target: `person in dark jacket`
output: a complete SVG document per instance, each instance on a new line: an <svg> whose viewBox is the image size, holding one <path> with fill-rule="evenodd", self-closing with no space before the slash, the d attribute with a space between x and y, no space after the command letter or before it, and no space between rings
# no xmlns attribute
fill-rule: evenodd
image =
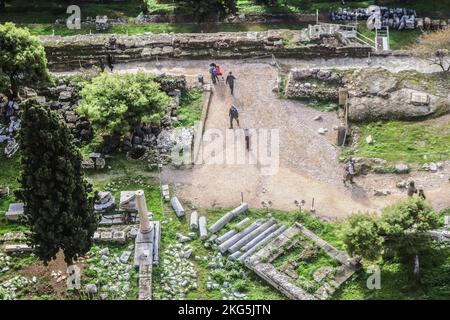
<svg viewBox="0 0 450 320"><path fill-rule="evenodd" d="M231 71L230 71L226 79L226 84L228 84L230 88L231 92L232 96L234 92L234 83L236 79L232 73Z"/></svg>
<svg viewBox="0 0 450 320"><path fill-rule="evenodd" d="M230 124L230 129L233 129L233 119L236 120L238 127L240 127L239 120L239 113L237 109L233 104L229 110Z"/></svg>

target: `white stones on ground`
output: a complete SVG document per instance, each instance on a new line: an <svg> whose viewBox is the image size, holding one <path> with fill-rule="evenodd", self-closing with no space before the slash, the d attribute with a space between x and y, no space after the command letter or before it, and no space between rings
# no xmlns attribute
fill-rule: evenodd
<svg viewBox="0 0 450 320"><path fill-rule="evenodd" d="M315 119L312 120L317 121L321 121L323 119L321 115L319 115L313 118Z"/></svg>
<svg viewBox="0 0 450 320"><path fill-rule="evenodd" d="M97 286L94 284L87 284L85 287L85 292L88 294L96 294L98 291Z"/></svg>
<svg viewBox="0 0 450 320"><path fill-rule="evenodd" d="M199 218L199 226L200 238L201 240L205 240L207 237L207 225L206 218L207 217L203 216Z"/></svg>
<svg viewBox="0 0 450 320"><path fill-rule="evenodd" d="M27 287L31 282L30 280L25 277L21 276L14 276L14 277L5 281L0 283L0 296L1 294L3 300L14 300L16 299L19 292Z"/></svg>
<svg viewBox="0 0 450 320"><path fill-rule="evenodd" d="M403 181L399 181L396 185L396 187L401 189L403 188L407 188L408 184L409 183L405 180L401 180Z"/></svg>
<svg viewBox="0 0 450 320"><path fill-rule="evenodd" d="M391 194L392 193L388 190L374 190L374 196L386 196Z"/></svg>
<svg viewBox="0 0 450 320"><path fill-rule="evenodd" d="M198 227L199 222L198 213L197 211L192 211L190 218L190 229L193 230L197 230L199 226Z"/></svg>
<svg viewBox="0 0 450 320"><path fill-rule="evenodd" d="M191 255L193 251L190 247L188 250L187 248L187 250L183 252L183 257L186 258L190 258Z"/></svg>
<svg viewBox="0 0 450 320"><path fill-rule="evenodd" d="M179 233L176 234L180 243L184 243L192 240L191 238L183 235Z"/></svg>
<svg viewBox="0 0 450 320"><path fill-rule="evenodd" d="M248 210L248 204L246 203L242 203L241 205L231 211L227 213L223 216L210 227L209 230L211 233L215 233L221 229L223 227L236 216L239 214Z"/></svg>
<svg viewBox="0 0 450 320"><path fill-rule="evenodd" d="M372 135L370 135L366 137L365 140L367 144L373 144L374 142Z"/></svg>
<svg viewBox="0 0 450 320"><path fill-rule="evenodd" d="M329 130L326 128L322 128L322 127L318 129L318 133L323 135Z"/></svg>
<svg viewBox="0 0 450 320"><path fill-rule="evenodd" d="M0 252L0 273L8 271L10 266L10 257Z"/></svg>
<svg viewBox="0 0 450 320"><path fill-rule="evenodd" d="M87 265L88 271L93 274L91 278L93 279L89 285L95 285L97 289L97 293L103 300L110 299L125 299L130 289L130 283L134 283L132 276L133 266L128 261L131 254L131 250L126 250L121 253L116 253L110 252L109 247L101 248L97 246L93 246L88 254ZM128 256L127 260L124 259Z"/></svg>
<svg viewBox="0 0 450 320"><path fill-rule="evenodd" d="M120 262L125 263L123 264L127 264L130 257L132 253L131 251L124 251L120 257Z"/></svg>
<svg viewBox="0 0 450 320"><path fill-rule="evenodd" d="M166 299L183 299L188 292L197 288L197 275L195 271L194 265L189 259L193 251L189 246L169 245L166 251L166 255L161 264L161 282L155 285L156 293L162 295L157 298Z"/></svg>
<svg viewBox="0 0 450 320"><path fill-rule="evenodd" d="M406 164L400 163L399 163L395 165L394 168L397 174L398 173L407 173L409 172L409 168Z"/></svg>

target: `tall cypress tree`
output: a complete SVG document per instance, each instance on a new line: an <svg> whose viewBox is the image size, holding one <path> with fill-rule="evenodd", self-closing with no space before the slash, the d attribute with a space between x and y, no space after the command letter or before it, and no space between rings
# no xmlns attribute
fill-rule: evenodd
<svg viewBox="0 0 450 320"><path fill-rule="evenodd" d="M93 210L93 202L92 187L84 178L82 166L82 158L79 152L71 142L72 138L68 128L65 124L60 122L56 114L33 100L28 100L24 105L20 135L22 173L20 178L21 188L17 193L17 197L25 203L25 219L31 231L31 241L35 248L35 254L46 263L55 258L59 250L63 250L66 262L69 266L78 256L86 253L92 245L92 236L98 225L99 217Z"/></svg>

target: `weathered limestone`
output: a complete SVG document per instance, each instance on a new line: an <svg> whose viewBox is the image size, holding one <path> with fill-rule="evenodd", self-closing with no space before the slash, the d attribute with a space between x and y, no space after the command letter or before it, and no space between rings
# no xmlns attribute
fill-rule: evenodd
<svg viewBox="0 0 450 320"><path fill-rule="evenodd" d="M8 244L4 246L4 251L8 253L18 252L31 251L32 251L32 247L26 244Z"/></svg>
<svg viewBox="0 0 450 320"><path fill-rule="evenodd" d="M136 203L135 201L136 195L135 191L121 191L120 196L119 211L130 212L136 212L137 210Z"/></svg>
<svg viewBox="0 0 450 320"><path fill-rule="evenodd" d="M251 232L242 238L229 248L228 250L231 254L237 251L246 244L252 240L257 236L263 232L268 228L274 224L275 224L275 220L276 219L272 218L270 220L265 223L261 225L256 229Z"/></svg>
<svg viewBox="0 0 450 320"><path fill-rule="evenodd" d="M232 237L237 234L237 231L233 229L231 230L230 230L223 235L219 237L215 240L216 244L220 244L224 242Z"/></svg>
<svg viewBox="0 0 450 320"><path fill-rule="evenodd" d="M285 226L280 226L277 230L272 233L268 234L265 238L258 242L255 246L248 249L244 254L239 257L239 261L245 262L245 260L260 249L267 244L273 239L277 237L287 229L287 227Z"/></svg>
<svg viewBox="0 0 450 320"><path fill-rule="evenodd" d="M242 247L240 250L243 251L247 251L252 248L256 245L261 241L263 240L269 235L274 232L277 228L276 224L272 225L267 229Z"/></svg>
<svg viewBox="0 0 450 320"><path fill-rule="evenodd" d="M211 233L215 233L225 226L226 224L239 214L248 210L248 204L244 202L239 206L231 211L227 213L223 216L210 227L209 230Z"/></svg>
<svg viewBox="0 0 450 320"><path fill-rule="evenodd" d="M192 211L190 218L190 229L193 230L197 230L199 226L198 227L199 222L198 213L197 211Z"/></svg>
<svg viewBox="0 0 450 320"><path fill-rule="evenodd" d="M140 232L146 234L144 233L148 233L152 230L151 226L152 227L148 218L148 213L147 206L143 190L140 190L136 191L136 205L138 210L140 222Z"/></svg>
<svg viewBox="0 0 450 320"><path fill-rule="evenodd" d="M149 265L140 265L139 268L139 300L152 300L152 266L151 264Z"/></svg>
<svg viewBox="0 0 450 320"><path fill-rule="evenodd" d="M114 208L115 206L115 200L111 193L112 192L99 192L98 195L99 199L95 202L94 206L94 210L98 212L102 212L110 210Z"/></svg>
<svg viewBox="0 0 450 320"><path fill-rule="evenodd" d="M205 216L201 216L199 219L199 226L200 238L201 240L205 240L207 237L207 225L206 218Z"/></svg>
<svg viewBox="0 0 450 320"><path fill-rule="evenodd" d="M20 219L20 217L22 217L24 213L24 204L22 203L11 203L9 206L9 208L5 215L6 219L12 221L16 221Z"/></svg>
<svg viewBox="0 0 450 320"><path fill-rule="evenodd" d="M247 217L245 218L238 223L236 224L236 228L241 228L243 227L250 222L250 219L251 218Z"/></svg>
<svg viewBox="0 0 450 320"><path fill-rule="evenodd" d="M171 202L171 204L177 216L177 217L181 217L185 215L185 211L182 206L180 202L177 197L172 197Z"/></svg>
<svg viewBox="0 0 450 320"><path fill-rule="evenodd" d="M116 36L116 48L110 51L114 56L116 63L122 63L132 61L146 61L158 58L196 59L207 58L243 58L275 54L280 57L312 58L317 57L326 58L347 56L356 57L367 57L372 50L371 46L365 46L334 41L333 45L322 45L321 40L312 42L308 35L307 29L301 30L285 30L281 29L257 32L238 32L163 34L146 34L129 36L121 35ZM109 41L110 35L104 34L76 36L41 36L40 40L45 48L51 69L63 69L85 67L90 67L98 63L99 59L105 57L105 46ZM283 40L289 40L291 46L285 46ZM338 39L331 34L328 38ZM308 46L302 44L309 41Z"/></svg>
<svg viewBox="0 0 450 320"><path fill-rule="evenodd" d="M242 254L242 252L241 251L237 251L235 252L228 257L229 260L234 261L238 259Z"/></svg>
<svg viewBox="0 0 450 320"><path fill-rule="evenodd" d="M260 225L264 222L260 219L256 221L251 225L229 239L220 245L219 248L222 253L226 252L226 251L238 241L245 236L260 226Z"/></svg>

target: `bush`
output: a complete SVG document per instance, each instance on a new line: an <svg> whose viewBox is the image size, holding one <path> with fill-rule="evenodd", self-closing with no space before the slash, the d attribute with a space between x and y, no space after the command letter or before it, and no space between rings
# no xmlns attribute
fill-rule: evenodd
<svg viewBox="0 0 450 320"><path fill-rule="evenodd" d="M116 134L123 135L133 131L134 127L142 122L157 123L159 122L170 102L169 96L160 90L160 84L154 81L154 76L139 71L137 74L117 74L111 75L104 73L93 79L91 83L85 85L81 92L81 100L80 104L76 110L79 114L87 116L91 122L96 136L111 136Z"/></svg>

